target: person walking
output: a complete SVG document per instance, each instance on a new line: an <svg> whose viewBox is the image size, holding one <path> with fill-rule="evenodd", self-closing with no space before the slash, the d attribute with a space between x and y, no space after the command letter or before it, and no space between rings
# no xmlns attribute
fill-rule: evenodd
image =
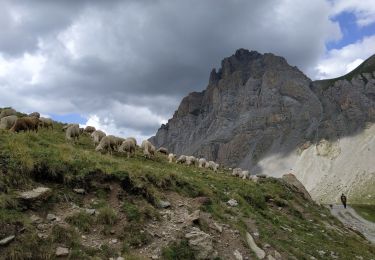
<svg viewBox="0 0 375 260"><path fill-rule="evenodd" d="M341 201L344 206L345 209L346 207L347 199L345 195L342 193L341 197Z"/></svg>

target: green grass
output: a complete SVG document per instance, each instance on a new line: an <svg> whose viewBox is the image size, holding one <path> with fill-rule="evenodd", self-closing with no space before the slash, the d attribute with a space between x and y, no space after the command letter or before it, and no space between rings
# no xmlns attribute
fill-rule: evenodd
<svg viewBox="0 0 375 260"><path fill-rule="evenodd" d="M243 236L249 228L246 223L251 219L259 230L261 245L267 243L281 253L292 254L298 259L309 259L310 255L320 259L317 250L334 251L343 259L355 259L356 254L370 260L375 253L375 248L353 233L341 233L334 229L328 229L327 225L335 226L339 231L344 227L334 218L322 218L321 214L331 215L328 210L304 199L286 184L270 177L255 183L230 176L228 171L222 170L218 173L205 169L176 164L169 164L164 156L158 155L153 159L145 159L139 149L134 158L127 159L125 155L116 153L112 156L96 153L88 136L83 135L75 145L66 142L60 125L56 124L53 130L42 130L37 133L12 133L0 130L0 233L6 236L19 221L25 226L30 227L24 213L18 206L15 196L16 190L23 190L40 185L53 187L55 197L67 198L79 201L79 196L68 194L73 187L87 187L88 191L95 192L99 203L95 205L99 213L96 217L80 212L66 219L72 227L77 227L80 232L88 232L94 224L107 226L120 225L117 212L108 206L108 198L102 183L119 182L125 193L120 213L125 214L127 222L121 226L122 231L118 238L124 245L124 253L132 256L134 248L148 244L152 238L147 232L142 232L145 223L150 220L159 218L156 208L159 199L165 197L166 192L175 192L182 196L191 197L205 196L210 198L211 204L201 206L201 210L210 213L215 221L228 224L239 231ZM28 227L24 234L3 251L5 256L14 255L21 259L30 255L37 259L47 259L53 251L51 247L64 239L63 230L56 230L50 244L35 238L36 230ZM89 250L80 245L74 233L65 234L73 237L72 254L77 258L107 257L112 249ZM189 255L189 251L184 244L174 244L165 250L165 257L171 257L178 252ZM239 203L238 207L228 208L225 203L232 198L236 199ZM288 233L280 227L290 227L293 233Z"/></svg>
<svg viewBox="0 0 375 260"><path fill-rule="evenodd" d="M195 253L190 247L187 240L183 240L179 242L175 242L170 245L162 250L162 258L166 260L192 260L196 259L195 257Z"/></svg>
<svg viewBox="0 0 375 260"><path fill-rule="evenodd" d="M349 205L354 208L357 213L364 218L370 221L375 223L375 205Z"/></svg>

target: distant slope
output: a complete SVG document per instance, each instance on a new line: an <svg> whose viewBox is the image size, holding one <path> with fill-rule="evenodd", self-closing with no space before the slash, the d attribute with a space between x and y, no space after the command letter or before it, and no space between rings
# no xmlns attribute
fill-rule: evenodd
<svg viewBox="0 0 375 260"><path fill-rule="evenodd" d="M274 176L280 176L292 170L301 180L316 199L327 201L335 200L341 192L350 193L349 200L375 203L371 196L375 195L373 189L361 185L372 183L375 170L375 165L371 164L369 158L375 158L375 151L372 142L356 148L356 142L368 142L368 134L363 132L375 122L375 56L371 57L353 71L340 78L313 82L295 67L288 64L284 58L269 54L264 54L240 49L233 55L223 60L219 71L212 70L206 91L192 93L183 99L179 107L167 124L162 126L151 140L158 146L164 146L178 154L190 154L216 161L230 167L241 167L249 170L253 173L263 173ZM323 156L312 156L322 143L325 149L341 149L340 154L326 161ZM355 153L350 157L352 149L359 150L367 159L367 163ZM339 165L343 160L351 165L342 170ZM309 158L297 156L301 150L306 150L303 154L310 154ZM305 159L308 170L301 161ZM353 141L343 141L353 137ZM322 170L323 165L328 166Z"/></svg>

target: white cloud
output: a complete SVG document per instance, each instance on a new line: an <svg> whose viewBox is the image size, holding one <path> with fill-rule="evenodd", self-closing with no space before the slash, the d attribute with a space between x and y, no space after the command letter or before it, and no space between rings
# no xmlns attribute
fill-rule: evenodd
<svg viewBox="0 0 375 260"><path fill-rule="evenodd" d="M318 64L315 69L315 78L320 79L333 78L341 76L351 71L363 61L375 53L375 35L373 36L364 38L364 39L352 44L345 46L340 49L334 49L330 50L324 58Z"/></svg>
<svg viewBox="0 0 375 260"><path fill-rule="evenodd" d="M334 16L346 11L347 12L351 12L355 15L357 20L357 24L360 26L367 26L375 22L375 4L374 0L332 0L332 15Z"/></svg>

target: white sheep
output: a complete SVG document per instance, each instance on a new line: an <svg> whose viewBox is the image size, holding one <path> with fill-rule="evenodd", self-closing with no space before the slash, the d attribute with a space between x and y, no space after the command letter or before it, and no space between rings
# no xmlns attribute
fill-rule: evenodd
<svg viewBox="0 0 375 260"><path fill-rule="evenodd" d="M7 108L2 110L1 109L0 118L0 119L3 118L7 116L15 115L17 114L16 110L15 110L11 108Z"/></svg>
<svg viewBox="0 0 375 260"><path fill-rule="evenodd" d="M209 161L208 164L210 169L211 169L216 172L218 170L219 166L219 164L218 164L213 161Z"/></svg>
<svg viewBox="0 0 375 260"><path fill-rule="evenodd" d="M245 170L244 171L243 170L239 176L239 177L243 179L247 179L251 176L250 175L249 171Z"/></svg>
<svg viewBox="0 0 375 260"><path fill-rule="evenodd" d="M200 158L198 162L198 164L199 168L203 168L206 167L207 161L205 158Z"/></svg>
<svg viewBox="0 0 375 260"><path fill-rule="evenodd" d="M94 130L96 131L92 132L91 137L93 140L94 145L95 147L99 144L103 137L107 136L106 135L103 131L99 130Z"/></svg>
<svg viewBox="0 0 375 260"><path fill-rule="evenodd" d="M130 158L130 155L135 155L136 144L132 138L127 138L121 145L118 150L120 152L126 152L127 154L127 158Z"/></svg>
<svg viewBox="0 0 375 260"><path fill-rule="evenodd" d="M143 153L145 157L150 158L152 156L154 156L156 149L154 145L149 141L148 140L144 140L141 145L142 150L143 148Z"/></svg>
<svg viewBox="0 0 375 260"><path fill-rule="evenodd" d="M240 168L234 168L232 172L232 176L240 176L241 172L242 174L242 169Z"/></svg>
<svg viewBox="0 0 375 260"><path fill-rule="evenodd" d="M172 153L171 152L168 156L168 162L171 163L176 159L176 155Z"/></svg>
<svg viewBox="0 0 375 260"><path fill-rule="evenodd" d="M161 148L157 149L157 152L167 155L169 154L167 153L169 153L167 148L163 147L159 147Z"/></svg>
<svg viewBox="0 0 375 260"><path fill-rule="evenodd" d="M136 138L132 137L128 137L127 139L126 137L126 140L130 139L134 141L135 145L136 146L137 146L137 142Z"/></svg>
<svg viewBox="0 0 375 260"><path fill-rule="evenodd" d="M106 151L110 154L112 154L113 151L117 150L118 138L112 135L108 135L103 137L97 147L96 147L95 151L99 152Z"/></svg>
<svg viewBox="0 0 375 260"><path fill-rule="evenodd" d="M17 118L17 116L13 115L9 116L7 116L0 119L0 129L4 129L7 130L11 129L15 122L16 122Z"/></svg>
<svg viewBox="0 0 375 260"><path fill-rule="evenodd" d="M196 161L196 158L193 156L186 156L186 165L190 165L188 166L192 165L195 165Z"/></svg>
<svg viewBox="0 0 375 260"><path fill-rule="evenodd" d="M69 141L73 139L74 143L77 139L77 142L80 134L79 127L79 125L77 124L72 124L74 125L70 125L66 130L66 139Z"/></svg>
<svg viewBox="0 0 375 260"><path fill-rule="evenodd" d="M186 160L187 156L183 155L182 155L177 159L176 163L181 163L181 164L186 162Z"/></svg>

